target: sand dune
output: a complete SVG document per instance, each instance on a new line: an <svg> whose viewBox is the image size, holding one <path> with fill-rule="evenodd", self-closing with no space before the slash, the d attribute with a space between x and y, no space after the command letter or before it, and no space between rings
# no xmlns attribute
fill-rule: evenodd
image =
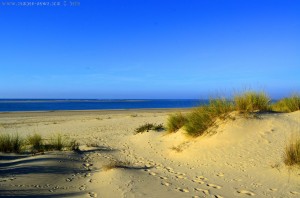
<svg viewBox="0 0 300 198"><path fill-rule="evenodd" d="M285 143L293 133L300 133L300 112L281 114L260 114L258 118L247 119L234 113L235 118L220 122L217 128L213 129L214 135L195 138L188 138L182 129L176 133L156 132L152 131L134 135L134 129L145 122L156 123L166 123L167 117L173 110L137 110L135 111L112 111L25 113L0 113L0 133L18 133L24 135L37 132L45 136L50 136L55 133L60 133L69 138L73 138L81 143L81 152L48 152L44 155L38 155L32 156L28 154L17 155L13 154L0 154L0 196L63 197L219 197L300 197L300 169L290 169L285 166L282 159Z"/></svg>

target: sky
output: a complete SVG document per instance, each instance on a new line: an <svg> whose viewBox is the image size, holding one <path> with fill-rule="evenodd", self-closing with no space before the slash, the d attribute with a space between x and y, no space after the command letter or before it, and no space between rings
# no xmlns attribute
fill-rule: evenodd
<svg viewBox="0 0 300 198"><path fill-rule="evenodd" d="M73 5L68 1L42 0L49 3L60 2L60 6L42 6L38 5L26 6L11 6L4 4L10 0L0 0L0 98L72 98L115 99L192 99L207 98L215 94L223 95L242 90L249 89L266 91L272 98L280 98L300 91L300 1L296 0L77 0ZM35 0L31 0L27 2L41 2Z"/></svg>

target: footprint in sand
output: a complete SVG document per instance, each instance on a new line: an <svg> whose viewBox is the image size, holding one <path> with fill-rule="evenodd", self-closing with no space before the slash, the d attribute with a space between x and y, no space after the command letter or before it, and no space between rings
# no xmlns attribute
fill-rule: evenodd
<svg viewBox="0 0 300 198"><path fill-rule="evenodd" d="M187 179L185 176L179 175L177 176L176 177L176 178L181 179Z"/></svg>
<svg viewBox="0 0 300 198"><path fill-rule="evenodd" d="M176 174L184 176L187 174L178 172Z"/></svg>
<svg viewBox="0 0 300 198"><path fill-rule="evenodd" d="M212 197L217 198L225 198L219 195L215 195Z"/></svg>
<svg viewBox="0 0 300 198"><path fill-rule="evenodd" d="M294 195L300 195L300 192L294 191L289 192Z"/></svg>
<svg viewBox="0 0 300 198"><path fill-rule="evenodd" d="M224 174L222 173L218 173L217 176L220 177L224 177Z"/></svg>
<svg viewBox="0 0 300 198"><path fill-rule="evenodd" d="M204 181L203 181L199 179L194 179L191 181L199 184L204 184Z"/></svg>
<svg viewBox="0 0 300 198"><path fill-rule="evenodd" d="M156 176L154 175L158 175L154 172L150 172L149 175Z"/></svg>
<svg viewBox="0 0 300 198"><path fill-rule="evenodd" d="M177 190L181 192L189 193L188 192L190 191L188 189L180 188L174 188Z"/></svg>
<svg viewBox="0 0 300 198"><path fill-rule="evenodd" d="M213 184L207 184L208 187L211 187L217 189L221 189L223 187Z"/></svg>
<svg viewBox="0 0 300 198"><path fill-rule="evenodd" d="M161 176L160 179L164 179L165 180L169 178L162 176Z"/></svg>
<svg viewBox="0 0 300 198"><path fill-rule="evenodd" d="M249 196L253 196L256 195L252 192L245 190L238 190L237 193L242 194L244 194Z"/></svg>
<svg viewBox="0 0 300 198"><path fill-rule="evenodd" d="M86 189L87 188L83 185L79 187L79 191L80 189L82 191Z"/></svg>
<svg viewBox="0 0 300 198"><path fill-rule="evenodd" d="M202 180L203 181L207 181L208 179L206 177L202 176L196 176L196 178Z"/></svg>
<svg viewBox="0 0 300 198"><path fill-rule="evenodd" d="M205 189L198 188L194 188L195 191L199 191L203 193L203 194L208 196L209 194L210 196L210 191Z"/></svg>
<svg viewBox="0 0 300 198"><path fill-rule="evenodd" d="M97 193L94 192L90 192L88 193L90 197L97 197Z"/></svg>
<svg viewBox="0 0 300 198"><path fill-rule="evenodd" d="M68 182L70 182L74 179L72 178L67 178L66 181Z"/></svg>
<svg viewBox="0 0 300 198"><path fill-rule="evenodd" d="M272 192L279 190L275 188L270 188L269 191L274 191Z"/></svg>
<svg viewBox="0 0 300 198"><path fill-rule="evenodd" d="M240 182L243 180L241 179L234 179L231 181L235 181Z"/></svg>
<svg viewBox="0 0 300 198"><path fill-rule="evenodd" d="M161 184L165 186L170 186L171 184L167 182L162 182Z"/></svg>

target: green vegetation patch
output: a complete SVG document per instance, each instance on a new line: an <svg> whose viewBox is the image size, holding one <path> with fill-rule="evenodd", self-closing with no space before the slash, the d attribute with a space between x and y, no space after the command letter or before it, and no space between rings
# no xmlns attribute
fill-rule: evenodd
<svg viewBox="0 0 300 198"><path fill-rule="evenodd" d="M19 153L23 151L29 150L33 153L48 151L53 150L60 150L67 149L77 151L79 150L79 144L77 141L73 140L69 141L62 137L62 135L58 134L52 138L47 140L43 139L41 135L36 133L29 135L25 138L22 137L17 134L1 134L0 137L0 152L13 153Z"/></svg>
<svg viewBox="0 0 300 198"><path fill-rule="evenodd" d="M269 111L270 109L270 102L271 100L267 94L263 92L247 92L242 94L234 96L234 101L235 109L240 112L243 113L249 113L257 111Z"/></svg>
<svg viewBox="0 0 300 198"><path fill-rule="evenodd" d="M174 132L178 131L178 130L186 124L187 120L186 116L179 112L180 113L177 113L169 115L167 122L167 131L171 133Z"/></svg>
<svg viewBox="0 0 300 198"><path fill-rule="evenodd" d="M142 125L135 129L135 134L146 132L149 132L150 130L159 131L165 130L165 126L164 128L163 124L158 124L146 123Z"/></svg>
<svg viewBox="0 0 300 198"><path fill-rule="evenodd" d="M19 153L21 152L24 146L24 140L17 134L1 134L0 137L0 152L4 152L11 153L9 152Z"/></svg>
<svg viewBox="0 0 300 198"><path fill-rule="evenodd" d="M292 112L300 110L300 95L293 95L293 96L286 98L282 98L284 99L280 100L274 104L272 106L272 110L282 112Z"/></svg>

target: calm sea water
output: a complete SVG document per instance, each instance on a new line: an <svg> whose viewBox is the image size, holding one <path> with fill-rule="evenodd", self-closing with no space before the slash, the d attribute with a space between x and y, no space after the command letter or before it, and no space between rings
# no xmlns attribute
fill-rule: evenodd
<svg viewBox="0 0 300 198"><path fill-rule="evenodd" d="M25 111L44 111L67 110L107 110L111 109L115 110L120 109L136 109L159 108L188 108L197 106L203 104L205 104L209 101L205 100L184 99L176 100L178 99L166 100L168 99L162 100L91 100L77 99L75 100L47 99L0 99L0 112Z"/></svg>

